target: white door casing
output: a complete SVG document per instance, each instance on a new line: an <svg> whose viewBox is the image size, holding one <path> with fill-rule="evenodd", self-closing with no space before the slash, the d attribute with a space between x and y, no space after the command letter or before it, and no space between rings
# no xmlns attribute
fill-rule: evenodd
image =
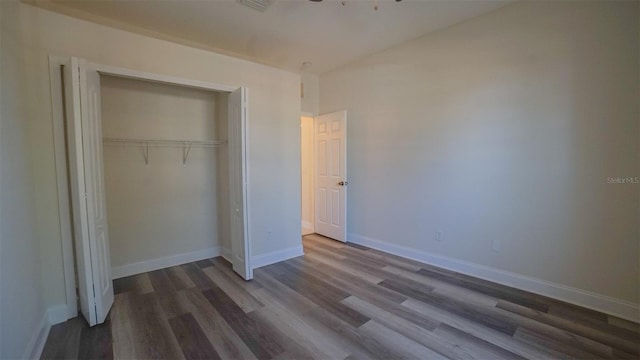
<svg viewBox="0 0 640 360"><path fill-rule="evenodd" d="M247 185L246 158L247 147L246 138L247 104L247 88L239 88L228 95L228 142L230 187L231 235L232 258L233 270L246 280L253 279L253 270L251 266L250 244L249 240L246 190Z"/></svg>
<svg viewBox="0 0 640 360"><path fill-rule="evenodd" d="M346 148L346 110L321 115L315 118L314 148L315 161L315 233L323 235L346 243L346 210L347 170L346 161L347 157Z"/></svg>
<svg viewBox="0 0 640 360"><path fill-rule="evenodd" d="M110 260L102 154L100 91L100 76L97 71L87 69L84 61L76 58L71 58L69 65L65 67L65 87L67 106L68 141L72 194L72 202L79 281L78 285L82 313L91 326L104 322L113 303L114 297Z"/></svg>

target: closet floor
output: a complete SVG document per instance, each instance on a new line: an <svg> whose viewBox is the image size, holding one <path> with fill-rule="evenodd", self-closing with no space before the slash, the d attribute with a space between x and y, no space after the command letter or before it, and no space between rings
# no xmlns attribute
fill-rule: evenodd
<svg viewBox="0 0 640 360"><path fill-rule="evenodd" d="M640 337L638 324L544 297L438 268L357 245L339 243L314 234L303 237L305 256L254 270L255 280L246 283L233 273L230 264L220 257L114 280L115 302L105 324L91 328L79 317L52 327L41 358L89 359L115 358L128 359L221 359L303 359L418 358L423 359L616 358L639 358Z"/></svg>

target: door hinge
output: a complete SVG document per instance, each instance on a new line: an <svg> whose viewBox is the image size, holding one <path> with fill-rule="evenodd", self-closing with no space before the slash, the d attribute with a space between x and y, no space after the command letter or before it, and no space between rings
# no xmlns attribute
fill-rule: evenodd
<svg viewBox="0 0 640 360"><path fill-rule="evenodd" d="M95 283L92 287L93 293L93 304L96 316L97 316L98 312L96 297L95 287Z"/></svg>

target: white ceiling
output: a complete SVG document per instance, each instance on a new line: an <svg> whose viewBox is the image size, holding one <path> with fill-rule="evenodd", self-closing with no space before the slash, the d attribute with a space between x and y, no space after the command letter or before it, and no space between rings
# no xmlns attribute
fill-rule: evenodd
<svg viewBox="0 0 640 360"><path fill-rule="evenodd" d="M55 11L120 28L215 51L281 68L298 72L303 62L309 60L312 64L306 71L317 74L325 72L365 56L496 9L513 1L457 0L406 0L397 3L393 0L378 0L379 9L374 12L374 0L347 0L344 6L338 0L325 0L321 3L304 0L274 0L272 6L263 13L242 5L233 0L141 0L24 0L31 3Z"/></svg>

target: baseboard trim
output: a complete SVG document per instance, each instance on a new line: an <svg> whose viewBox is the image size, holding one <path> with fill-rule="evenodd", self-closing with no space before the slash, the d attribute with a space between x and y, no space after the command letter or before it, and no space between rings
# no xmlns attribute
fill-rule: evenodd
<svg viewBox="0 0 640 360"><path fill-rule="evenodd" d="M300 256L304 255L302 244L297 246L288 248L281 250L275 251L260 255L254 256L252 258L252 262L251 266L255 269Z"/></svg>
<svg viewBox="0 0 640 360"><path fill-rule="evenodd" d="M456 259L390 243L353 233L348 233L348 241L382 251L468 275L549 297L605 313L636 322L640 322L640 305L623 300L536 278L525 276L502 270Z"/></svg>
<svg viewBox="0 0 640 360"><path fill-rule="evenodd" d="M221 251L219 247L213 247L192 252L179 254L166 257L147 260L130 264L120 266L112 267L112 279L116 279L124 277L147 272L160 269L192 262L214 257L219 256Z"/></svg>
<svg viewBox="0 0 640 360"><path fill-rule="evenodd" d="M312 222L307 221L303 221L301 222L302 234L303 236L306 235L314 233L314 227Z"/></svg>
<svg viewBox="0 0 640 360"><path fill-rule="evenodd" d="M232 263L232 252L230 248L222 247L221 250L221 256L226 260L231 263Z"/></svg>
<svg viewBox="0 0 640 360"><path fill-rule="evenodd" d="M53 325L61 323L66 321L69 317L67 305L63 304L64 305L59 305L51 307L47 309L47 316L49 324Z"/></svg>
<svg viewBox="0 0 640 360"><path fill-rule="evenodd" d="M24 359L40 359L49 333L51 328L51 325L48 320L49 315L49 311L46 311L42 316L36 328L36 330L32 336L25 350Z"/></svg>

